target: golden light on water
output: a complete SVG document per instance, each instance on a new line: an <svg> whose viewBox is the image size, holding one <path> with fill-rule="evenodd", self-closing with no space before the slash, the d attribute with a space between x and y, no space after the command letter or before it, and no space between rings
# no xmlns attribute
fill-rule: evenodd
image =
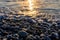
<svg viewBox="0 0 60 40"><path fill-rule="evenodd" d="M25 1L19 2L17 1L18 4L22 6L19 7L23 7L20 9L24 10L23 12L21 13L19 10L18 14L24 14L24 15L33 16L35 17L37 15L37 11L33 9L36 7L39 7L35 4L37 4L36 0L27 0ZM30 11L27 11L24 9L28 9ZM28 7L25 7L26 6Z"/></svg>
<svg viewBox="0 0 60 40"><path fill-rule="evenodd" d="M28 0L29 6L29 8L32 12L33 8L33 0Z"/></svg>

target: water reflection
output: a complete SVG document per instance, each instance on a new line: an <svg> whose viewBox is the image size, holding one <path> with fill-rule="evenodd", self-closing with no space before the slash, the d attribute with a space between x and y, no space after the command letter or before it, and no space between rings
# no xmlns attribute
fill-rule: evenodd
<svg viewBox="0 0 60 40"><path fill-rule="evenodd" d="M3 9L4 11L6 11L5 13L10 15L11 14L13 17L15 14L16 16L24 15L24 16L32 16L32 17L37 17L38 16L42 18L50 18L53 19L53 18L58 18L56 17L56 13L57 15L60 15L59 13L60 13L60 11L58 9L45 8L47 4L44 4L44 2L39 0L25 0L25 1L20 1L20 2L19 1L16 1L16 2L4 2L4 3L0 3L0 4L2 4L3 6L8 9L8 11L10 11L10 14L8 13L7 12L6 9ZM11 14L12 11L12 14ZM60 17L59 17L60 18Z"/></svg>

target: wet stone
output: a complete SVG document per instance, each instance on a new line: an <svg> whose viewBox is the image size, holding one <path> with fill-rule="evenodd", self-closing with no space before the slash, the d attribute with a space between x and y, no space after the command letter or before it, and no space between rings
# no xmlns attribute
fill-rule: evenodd
<svg viewBox="0 0 60 40"><path fill-rule="evenodd" d="M28 33L23 31L20 31L19 34L20 39L22 37L23 38L28 36Z"/></svg>
<svg viewBox="0 0 60 40"><path fill-rule="evenodd" d="M40 21L39 22L37 18L34 18L34 19L30 17L28 17L27 16L25 17L25 16L13 17L13 19L9 19L9 17L8 16L5 16L4 18L2 16L0 20L0 38L4 39L4 38L7 38L7 40L43 40L44 39L44 40L51 40L54 39L55 40L56 39L56 40L59 40L60 37L60 31L59 30L60 30L60 22L59 21L53 22L53 21L48 21L48 19L41 19L41 20L44 20L41 23ZM40 19L40 18L39 18Z"/></svg>

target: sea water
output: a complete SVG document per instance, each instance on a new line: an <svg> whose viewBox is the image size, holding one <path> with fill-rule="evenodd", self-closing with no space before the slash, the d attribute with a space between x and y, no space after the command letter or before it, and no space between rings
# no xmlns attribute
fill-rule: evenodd
<svg viewBox="0 0 60 40"><path fill-rule="evenodd" d="M18 14L19 15L23 14L24 16L27 16L28 15L28 16L33 16L33 17L40 16L41 18L50 18L50 19L57 19L60 20L60 7L59 6L60 5L60 1L58 0L58 1L54 0L53 1L51 0L50 2L49 0L42 0L41 2L40 0L36 0L35 1L33 0L33 1L30 1L30 4L28 0L25 1L14 1L12 0L12 1L7 1L7 0L0 0L0 4L1 5L0 8L2 8L2 7L6 7L1 10L0 11L4 11L2 13L0 13L1 14L3 15L3 14L6 14L6 15L8 14L8 15L10 15L9 13L11 12L14 13L12 14L13 17L13 14ZM6 1L7 1L7 2ZM32 4L32 5L31 5ZM5 12L4 12L5 11Z"/></svg>

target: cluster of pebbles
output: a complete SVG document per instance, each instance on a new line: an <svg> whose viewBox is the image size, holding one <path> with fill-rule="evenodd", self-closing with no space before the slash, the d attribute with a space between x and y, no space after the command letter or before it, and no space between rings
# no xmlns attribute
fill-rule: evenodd
<svg viewBox="0 0 60 40"><path fill-rule="evenodd" d="M37 20L35 19L37 18L25 17L25 16L13 19L9 19L5 18L2 16L0 16L0 40L60 40L60 21L53 21L55 22L51 21L47 21L49 20L45 18L46 19L41 19L44 21L40 22Z"/></svg>

